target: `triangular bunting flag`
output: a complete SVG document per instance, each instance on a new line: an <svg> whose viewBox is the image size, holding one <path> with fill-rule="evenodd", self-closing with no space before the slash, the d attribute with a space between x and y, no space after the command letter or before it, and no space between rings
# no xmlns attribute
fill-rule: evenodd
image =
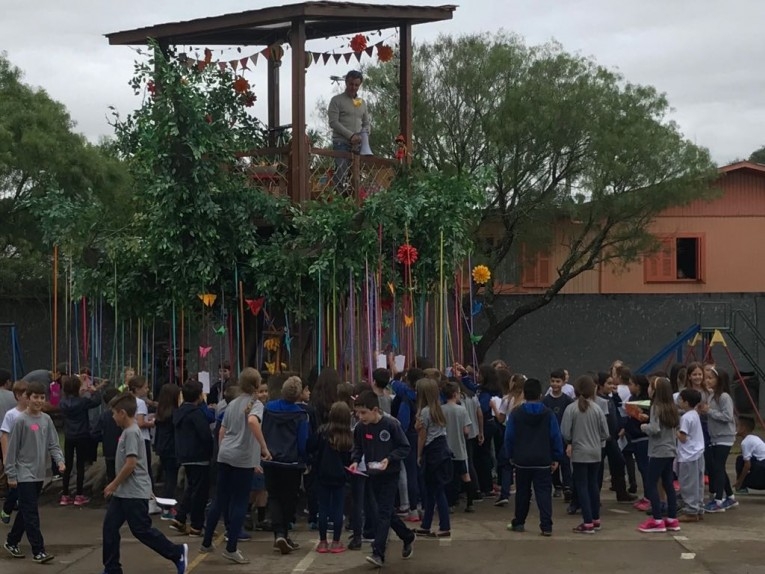
<svg viewBox="0 0 765 574"><path fill-rule="evenodd" d="M357 61L361 62L361 52L357 52L354 54L357 60Z"/></svg>
<svg viewBox="0 0 765 574"><path fill-rule="evenodd" d="M367 55L371 57L373 54L374 46L368 46L365 51L367 54Z"/></svg>
<svg viewBox="0 0 765 574"><path fill-rule="evenodd" d="M222 72L226 70L228 64L225 62L218 62L218 65L220 69Z"/></svg>
<svg viewBox="0 0 765 574"><path fill-rule="evenodd" d="M322 53L323 63L326 65L328 62L331 56L332 55L328 53L324 53L323 55Z"/></svg>
<svg viewBox="0 0 765 574"><path fill-rule="evenodd" d="M344 53L343 56L347 64L348 62L349 64L352 55L354 54L352 53Z"/></svg>
<svg viewBox="0 0 765 574"><path fill-rule="evenodd" d="M335 63L339 63L340 59L343 56L340 54L333 54L332 57L334 58L335 62Z"/></svg>
<svg viewBox="0 0 765 574"><path fill-rule="evenodd" d="M321 53L315 52L311 54L312 55L314 63L318 63L319 60L321 56Z"/></svg>
<svg viewBox="0 0 765 574"><path fill-rule="evenodd" d="M237 60L233 60L229 62L229 63L233 70L236 71L238 67L239 62Z"/></svg>
<svg viewBox="0 0 765 574"><path fill-rule="evenodd" d="M243 70L246 69L248 69L247 66L249 59L250 58L246 57L240 60L240 64Z"/></svg>
<svg viewBox="0 0 765 574"><path fill-rule="evenodd" d="M250 56L250 59L253 65L257 65L258 58L260 54L258 53L257 53Z"/></svg>
<svg viewBox="0 0 765 574"><path fill-rule="evenodd" d="M260 52L266 59L270 59L270 49L267 47Z"/></svg>

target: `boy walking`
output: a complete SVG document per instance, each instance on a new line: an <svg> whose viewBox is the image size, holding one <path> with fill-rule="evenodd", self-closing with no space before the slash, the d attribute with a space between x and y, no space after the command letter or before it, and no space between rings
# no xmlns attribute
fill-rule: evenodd
<svg viewBox="0 0 765 574"><path fill-rule="evenodd" d="M7 465L8 444L10 433L16 421L21 414L26 411L28 404L28 399L26 395L27 382L23 380L15 382L13 386L13 394L17 402L15 408L9 410L4 416L0 425L0 449L2 452L3 464ZM9 492L0 511L0 521L4 524L10 524L11 515L16 506L18 500L17 489L9 487Z"/></svg>
<svg viewBox="0 0 765 574"><path fill-rule="evenodd" d="M377 529L372 547L373 553L366 557L366 561L379 568L384 565L388 534L391 528L403 542L402 559L409 559L413 554L413 546L415 535L394 512L395 497L398 486L398 478L402 461L406 458L410 450L410 445L399 422L394 417L384 417L380 411L378 397L373 391L364 391L355 400L354 409L359 422L354 430L354 448L350 470L355 471L364 458L369 476L368 486L374 494L378 509Z"/></svg>
<svg viewBox="0 0 765 574"><path fill-rule="evenodd" d="M684 513L677 519L681 522L697 522L703 520L704 506L704 471L705 467L704 454L705 449L703 432L699 415L696 409L702 398L701 393L694 389L685 389L679 394L678 401L680 409L685 411L681 418L677 436L678 442L677 446L678 480L680 487L680 491L684 504Z"/></svg>
<svg viewBox="0 0 765 574"><path fill-rule="evenodd" d="M120 562L120 527L127 522L131 532L137 540L176 565L178 574L185 574L188 562L188 545L175 545L153 527L149 513L149 503L152 493L147 454L143 438L135 419L137 407L136 397L129 393L123 393L113 399L110 405L115 422L123 431L120 437L115 458L117 477L104 488L104 496L110 500L103 523L103 554L104 574L122 574L122 566Z"/></svg>
<svg viewBox="0 0 765 574"><path fill-rule="evenodd" d="M40 529L38 498L52 457L60 473L65 470L63 455L59 445L58 436L51 418L42 411L46 401L46 389L42 383L29 383L25 393L28 400L28 408L19 415L10 433L6 463L9 486L17 491L19 512L9 533L4 548L15 558L25 558L25 554L18 547L24 532L31 546L34 561L41 564L51 561L55 556L45 553L44 542Z"/></svg>
<svg viewBox="0 0 765 574"><path fill-rule="evenodd" d="M541 401L542 389L540 381L536 379L527 379L524 384L524 404L513 410L507 420L505 435L505 449L516 470L516 483L515 516L508 528L515 532L524 532L530 504L532 484L540 516L540 527L542 536L550 536L552 532L552 474L564 459L562 437L556 416Z"/></svg>

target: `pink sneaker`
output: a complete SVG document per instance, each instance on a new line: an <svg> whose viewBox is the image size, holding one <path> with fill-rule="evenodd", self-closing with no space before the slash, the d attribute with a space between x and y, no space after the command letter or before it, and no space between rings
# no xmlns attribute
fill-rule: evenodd
<svg viewBox="0 0 765 574"><path fill-rule="evenodd" d="M327 541L320 541L316 549L317 553L324 554L329 553L329 546Z"/></svg>
<svg viewBox="0 0 765 574"><path fill-rule="evenodd" d="M638 531L645 533L663 533L667 531L664 521L660 520L656 520L653 518L649 518L638 526Z"/></svg>
<svg viewBox="0 0 765 574"><path fill-rule="evenodd" d="M79 495L74 497L74 505L77 506L82 506L86 505L90 502L90 498L83 495Z"/></svg>
<svg viewBox="0 0 765 574"><path fill-rule="evenodd" d="M649 500L645 498L638 500L632 507L641 512L645 512L649 509L651 508L651 504Z"/></svg>
<svg viewBox="0 0 765 574"><path fill-rule="evenodd" d="M346 551L346 547L341 543L343 542L337 542L333 541L331 544L329 551L333 554L337 554L342 553Z"/></svg>
<svg viewBox="0 0 765 574"><path fill-rule="evenodd" d="M667 531L671 531L675 532L681 530L679 520L675 518L667 518L663 521Z"/></svg>
<svg viewBox="0 0 765 574"><path fill-rule="evenodd" d="M73 504L75 499L70 496L66 495L62 495L60 499L59 504L61 506L68 506Z"/></svg>

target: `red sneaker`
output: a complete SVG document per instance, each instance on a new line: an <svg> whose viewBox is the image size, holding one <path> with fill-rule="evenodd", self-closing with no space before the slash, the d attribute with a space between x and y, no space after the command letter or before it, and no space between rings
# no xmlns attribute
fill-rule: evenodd
<svg viewBox="0 0 765 574"><path fill-rule="evenodd" d="M663 520L656 520L653 518L649 518L638 526L638 531L645 533L662 533L667 532L667 528Z"/></svg>
<svg viewBox="0 0 765 574"><path fill-rule="evenodd" d="M663 520L667 531L673 531L673 532L681 530L678 518L667 518Z"/></svg>
<svg viewBox="0 0 765 574"><path fill-rule="evenodd" d="M333 554L337 554L345 552L346 548L342 543L343 542L336 541L338 542L333 541L329 549L329 552Z"/></svg>
<svg viewBox="0 0 765 574"><path fill-rule="evenodd" d="M329 553L329 546L327 542L328 541L320 541L316 549L317 552L323 554Z"/></svg>

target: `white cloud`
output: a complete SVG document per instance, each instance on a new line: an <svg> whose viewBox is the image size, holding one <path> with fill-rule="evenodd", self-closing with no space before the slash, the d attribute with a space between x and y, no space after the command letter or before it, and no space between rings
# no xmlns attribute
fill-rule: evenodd
<svg viewBox="0 0 765 574"><path fill-rule="evenodd" d="M765 143L765 76L760 72L765 53L760 23L765 20L765 3L758 0L643 0L639 2L607 0L463 0L451 22L415 27L415 41L431 40L441 33L493 31L500 28L520 34L532 45L556 38L567 50L593 56L600 64L619 69L629 81L653 85L667 94L675 111L673 116L688 137L711 150L716 161L724 162L745 156ZM280 3L260 0L227 0L213 4L199 0L132 0L128 3L103 0L34 0L3 0L0 39L12 62L24 70L26 81L45 88L53 97L65 103L81 131L93 140L112 132L106 120L109 104L126 114L139 103L128 86L135 54L129 48L109 46L103 34L125 29L263 7ZM316 100L334 91L328 76L343 73L348 67L342 60L340 65L312 66L307 73L309 118ZM254 111L265 118L265 77L262 63L248 76L261 97ZM289 65L286 61L282 74L282 123L290 123ZM343 39L312 42L310 48L319 51L342 47ZM453 0L388 0L389 4L442 4ZM257 49L243 48L243 56ZM239 53L228 51L231 60Z"/></svg>

